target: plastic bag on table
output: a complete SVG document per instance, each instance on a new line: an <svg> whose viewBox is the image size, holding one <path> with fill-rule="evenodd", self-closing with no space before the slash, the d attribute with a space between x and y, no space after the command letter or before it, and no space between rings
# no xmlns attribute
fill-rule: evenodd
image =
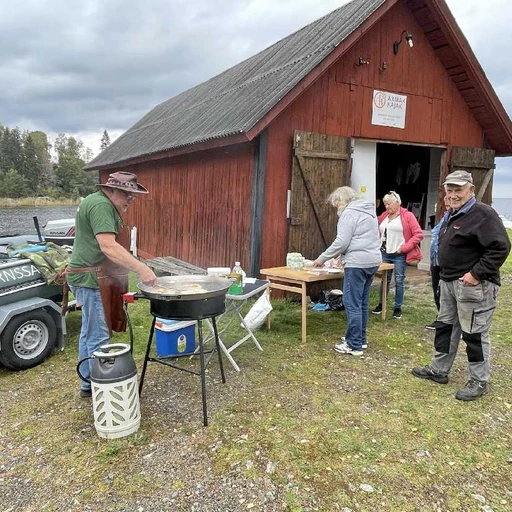
<svg viewBox="0 0 512 512"><path fill-rule="evenodd" d="M272 307L267 293L263 293L253 305L249 311L244 318L244 321L251 330L255 330L262 326L265 321L267 315L272 311ZM245 328L244 324L241 326Z"/></svg>

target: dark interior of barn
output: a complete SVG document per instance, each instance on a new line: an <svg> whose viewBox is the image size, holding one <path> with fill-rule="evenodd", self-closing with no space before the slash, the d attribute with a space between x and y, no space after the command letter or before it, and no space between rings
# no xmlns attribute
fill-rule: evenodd
<svg viewBox="0 0 512 512"><path fill-rule="evenodd" d="M390 191L395 191L400 195L403 206L415 214L421 226L425 226L426 209L430 162L430 147L383 143L377 143L377 210L379 214L385 210L382 201L383 196Z"/></svg>

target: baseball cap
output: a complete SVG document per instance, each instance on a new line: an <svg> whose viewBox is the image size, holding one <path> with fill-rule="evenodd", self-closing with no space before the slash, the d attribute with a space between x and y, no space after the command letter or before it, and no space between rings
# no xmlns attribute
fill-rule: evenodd
<svg viewBox="0 0 512 512"><path fill-rule="evenodd" d="M468 171L462 170L457 170L447 175L443 185L451 184L461 186L468 184L473 184L473 179L472 175Z"/></svg>

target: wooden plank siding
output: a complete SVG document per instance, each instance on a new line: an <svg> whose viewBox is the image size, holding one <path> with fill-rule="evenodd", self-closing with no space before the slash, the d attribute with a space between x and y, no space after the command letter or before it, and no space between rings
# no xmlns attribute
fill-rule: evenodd
<svg viewBox="0 0 512 512"><path fill-rule="evenodd" d="M478 108L478 98L472 96L472 90L463 91L468 75L450 52L443 53L444 36L426 14L423 19L416 10L416 17L402 0L395 5L338 60L322 74L292 102L285 97L282 111L267 125L266 164L260 178L264 183L264 196L257 201L252 196L255 169L254 146L258 143L237 141L236 145L206 150L204 144L179 149L191 152L182 156L148 155L135 164L121 169L137 173L140 181L150 190L150 196L139 198L128 212L127 222L139 228L138 252L144 257L173 256L201 267L233 265L234 260L240 260L243 268L284 266L289 243L289 220L287 216L287 191L291 188L293 135L296 130L337 136L447 147L447 163L453 146L484 148L485 133L465 101ZM407 95L406 129L371 125L373 93L375 89ZM257 233L259 217L251 222L251 205L263 209L261 256L249 257L251 231ZM396 56L393 52L393 42L399 40L403 29L413 33L414 48L410 49L404 39ZM115 170L114 166L102 172L102 181ZM360 57L368 61L368 65L357 65ZM408 3L421 9L422 1ZM253 235L253 248L258 246L258 239ZM444 63L452 66L447 72ZM431 46L435 41L437 52Z"/></svg>
<svg viewBox="0 0 512 512"><path fill-rule="evenodd" d="M483 147L484 133L433 49L427 37L411 12L402 2L394 7L337 62L268 126L268 141L265 208L261 267L284 265L288 244L288 231L289 221L286 217L286 199L291 180L293 132L297 130L351 137L432 145ZM373 89L378 89L407 95L407 113L405 130L371 125ZM393 42L399 39L403 29L413 33L414 48L409 48L404 39L397 55L393 55ZM368 65L357 66L359 57L369 61Z"/></svg>
<svg viewBox="0 0 512 512"><path fill-rule="evenodd" d="M252 177L253 171L253 144L243 144L175 158L141 163L126 169L137 174L140 182L150 190L150 195L138 198L128 211L126 217L127 224L138 226L138 245L140 255L147 258L170 255L203 268L210 266L232 266L235 260L240 260L243 267L249 264L248 248L249 244ZM110 171L103 171L101 181L105 181Z"/></svg>

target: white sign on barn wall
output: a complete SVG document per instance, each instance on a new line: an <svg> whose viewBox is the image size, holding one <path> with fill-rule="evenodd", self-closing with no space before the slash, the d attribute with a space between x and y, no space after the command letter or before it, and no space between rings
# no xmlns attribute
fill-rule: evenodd
<svg viewBox="0 0 512 512"><path fill-rule="evenodd" d="M372 116L372 124L382 126L394 127L403 129L405 126L407 96L382 91L374 90L373 93Z"/></svg>

